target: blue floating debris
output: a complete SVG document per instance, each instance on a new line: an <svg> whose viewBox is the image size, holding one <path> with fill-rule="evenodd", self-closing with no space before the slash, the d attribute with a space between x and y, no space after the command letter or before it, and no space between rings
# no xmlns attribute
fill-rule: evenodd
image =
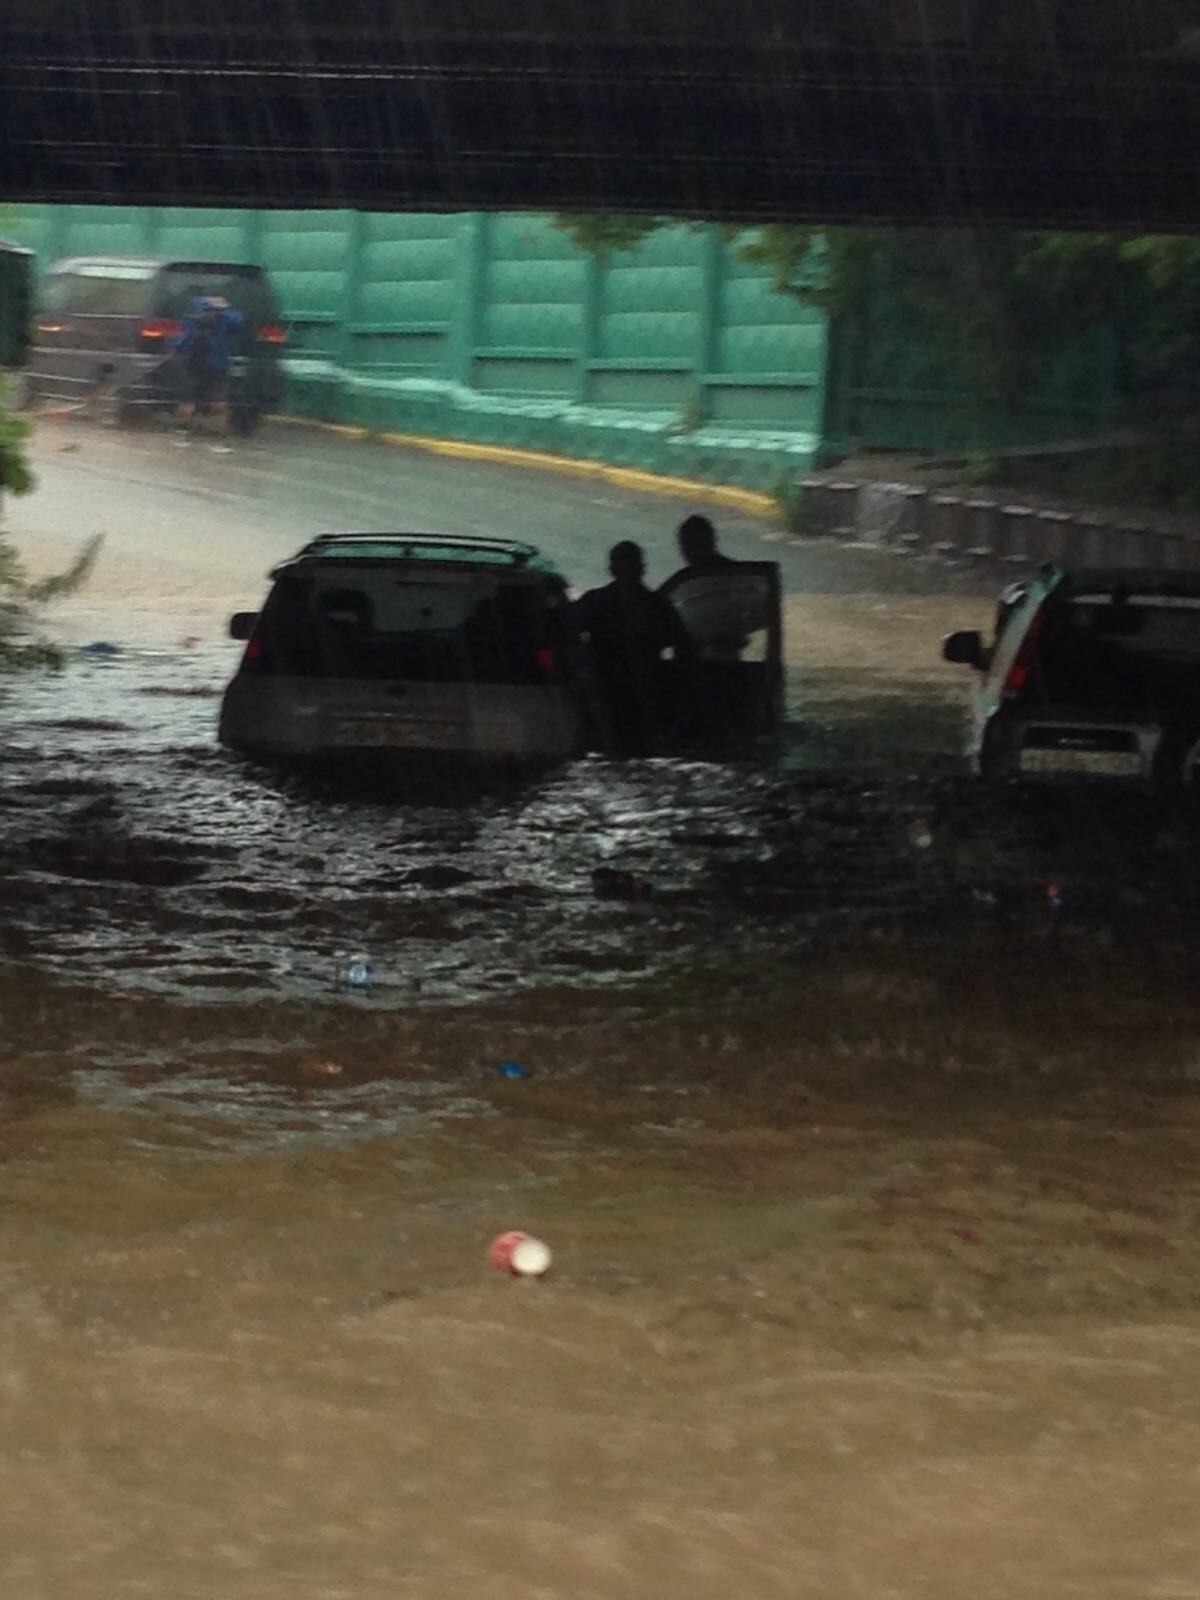
<svg viewBox="0 0 1200 1600"><path fill-rule="evenodd" d="M495 1068L498 1076L509 1079L527 1079L530 1075L527 1069L515 1061L503 1061Z"/></svg>
<svg viewBox="0 0 1200 1600"><path fill-rule="evenodd" d="M121 647L106 641L101 640L88 643L80 647L80 653L104 657L111 657L121 653Z"/></svg>
<svg viewBox="0 0 1200 1600"><path fill-rule="evenodd" d="M1046 892L1047 904L1054 909L1062 908L1064 898L1062 885L1056 882L1047 885Z"/></svg>
<svg viewBox="0 0 1200 1600"><path fill-rule="evenodd" d="M373 976L373 966L368 960L360 959L352 962L345 969L344 980L348 988L360 990L369 989Z"/></svg>

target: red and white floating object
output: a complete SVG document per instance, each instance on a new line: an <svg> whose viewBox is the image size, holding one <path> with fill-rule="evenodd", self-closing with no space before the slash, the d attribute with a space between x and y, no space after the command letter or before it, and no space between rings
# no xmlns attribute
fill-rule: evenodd
<svg viewBox="0 0 1200 1600"><path fill-rule="evenodd" d="M512 1230L499 1235L489 1247L489 1262L496 1270L520 1277L540 1277L548 1271L553 1260L549 1246L543 1241L520 1230Z"/></svg>

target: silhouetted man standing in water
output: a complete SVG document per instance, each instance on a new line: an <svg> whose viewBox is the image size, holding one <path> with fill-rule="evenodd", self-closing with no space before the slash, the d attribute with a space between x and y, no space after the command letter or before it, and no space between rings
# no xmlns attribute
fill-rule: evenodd
<svg viewBox="0 0 1200 1600"><path fill-rule="evenodd" d="M677 542L686 566L670 576L662 586L664 592L683 577L737 567L739 563L718 551L716 531L710 519L700 514L693 514L684 519L677 531Z"/></svg>
<svg viewBox="0 0 1200 1600"><path fill-rule="evenodd" d="M665 702L662 655L669 648L677 661L690 661L694 653L688 636L670 602L644 585L644 551L633 541L622 541L613 547L608 558L613 582L584 594L575 604L573 614L577 631L589 641L591 664L599 697L605 745L609 753L621 757L651 754L663 731Z"/></svg>
<svg viewBox="0 0 1200 1600"><path fill-rule="evenodd" d="M680 610L694 648L703 660L738 660L747 646L749 633L765 624L765 614L740 575L756 570L719 552L714 526L707 517L695 513L684 520L677 531L678 546L686 564L665 581L658 592L671 603L676 592L686 587L688 603L680 595ZM761 581L751 578L751 586Z"/></svg>

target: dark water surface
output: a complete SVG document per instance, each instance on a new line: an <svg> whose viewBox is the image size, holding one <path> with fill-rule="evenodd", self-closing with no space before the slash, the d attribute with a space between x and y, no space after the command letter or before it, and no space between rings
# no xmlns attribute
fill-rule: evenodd
<svg viewBox="0 0 1200 1600"><path fill-rule="evenodd" d="M553 985L600 986L641 978L752 971L789 948L989 917L1000 910L1043 918L1050 884L1062 881L1067 916L1190 929L1197 880L1189 841L1137 797L1066 793L989 805L943 749L870 759L876 724L897 727L894 704L842 717L843 748L828 765L838 719L836 698L795 729L782 771L693 763L580 761L525 788L446 801L434 786L400 802L388 783L321 785L245 764L216 748L213 728L230 651L212 647L75 656L61 675L23 681L6 692L9 743L0 757L0 862L7 907L3 936L9 956L71 982L192 999L318 998L331 994L353 958L364 954L375 968L371 990L351 997L359 1007L460 1004ZM919 703L908 714L952 737L947 716Z"/></svg>
<svg viewBox="0 0 1200 1600"><path fill-rule="evenodd" d="M374 985L354 1003L391 1006L460 1003L555 984L586 985L758 963L764 949L884 918L918 914L935 903L939 887L905 830L930 804L931 791L904 780L786 774L668 761L620 764L586 759L524 789L445 802L436 789L400 805L385 784L323 786L248 766L216 749L213 733L224 652L181 650L74 659L64 674L10 691L10 744L1 759L0 861L9 907L5 934L11 954L73 981L195 999L327 996L354 954L374 963Z"/></svg>

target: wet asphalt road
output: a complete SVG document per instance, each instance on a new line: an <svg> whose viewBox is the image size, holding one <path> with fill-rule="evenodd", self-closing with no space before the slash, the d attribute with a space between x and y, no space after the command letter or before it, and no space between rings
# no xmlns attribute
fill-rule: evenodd
<svg viewBox="0 0 1200 1600"><path fill-rule="evenodd" d="M91 531L107 533L104 569L89 590L94 602L110 591L131 601L144 595L171 601L240 595L243 606L257 603L268 567L319 533L342 531L421 531L526 538L556 562L576 590L606 581L606 552L619 539L634 538L647 550L650 581L659 582L678 566L673 529L697 505L665 496L633 493L592 481L537 471L454 460L306 428L275 426L256 441L219 456L200 443L179 450L159 431L108 433L81 423L43 421L34 443L41 484L36 496L8 504L9 530L34 564L50 564ZM980 579L886 552L790 538L766 521L719 509L711 511L725 550L736 558L778 560L787 592L811 595L973 593ZM152 625L152 619L129 616L130 624Z"/></svg>

